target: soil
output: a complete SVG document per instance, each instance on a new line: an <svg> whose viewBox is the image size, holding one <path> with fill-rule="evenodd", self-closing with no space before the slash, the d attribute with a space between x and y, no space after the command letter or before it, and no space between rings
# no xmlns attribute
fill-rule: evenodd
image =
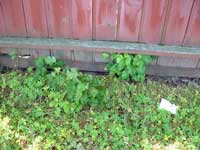
<svg viewBox="0 0 200 150"><path fill-rule="evenodd" d="M153 81L155 81L167 84L174 86L198 86L199 88L200 84L200 78L195 78L179 77L168 77L152 76L147 76L147 79L145 80L150 81L148 80Z"/></svg>

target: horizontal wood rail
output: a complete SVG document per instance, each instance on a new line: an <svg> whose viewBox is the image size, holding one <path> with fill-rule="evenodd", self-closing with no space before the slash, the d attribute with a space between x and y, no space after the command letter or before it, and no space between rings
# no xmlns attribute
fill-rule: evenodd
<svg viewBox="0 0 200 150"><path fill-rule="evenodd" d="M15 37L0 37L0 48L23 48L40 49L44 49L65 50L69 50L88 51L109 52L109 53L114 52L120 53L141 54L160 56L170 56L185 57L200 58L200 48L196 47L174 46L163 45L151 44L147 44L135 43L125 42L103 41L81 40L63 39L55 38L57 39L49 38L35 38Z"/></svg>

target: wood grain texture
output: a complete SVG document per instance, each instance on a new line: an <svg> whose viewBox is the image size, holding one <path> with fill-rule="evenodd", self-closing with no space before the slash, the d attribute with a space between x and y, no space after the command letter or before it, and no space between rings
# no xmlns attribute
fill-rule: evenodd
<svg viewBox="0 0 200 150"><path fill-rule="evenodd" d="M142 14L143 0L120 0L120 19L119 24L118 35L117 39L121 41L127 41L136 42L138 41L138 37L140 28L141 16Z"/></svg>
<svg viewBox="0 0 200 150"><path fill-rule="evenodd" d="M22 0L1 0L1 4L2 10L4 17L2 18L4 18L6 33L9 36L26 36L26 29L24 15L23 9L23 5Z"/></svg>
<svg viewBox="0 0 200 150"><path fill-rule="evenodd" d="M51 37L55 37L70 38L72 35L71 18L71 0L47 0L46 4L47 6L47 14L49 29L49 36Z"/></svg>
<svg viewBox="0 0 200 150"><path fill-rule="evenodd" d="M157 64L162 66L177 67L181 67L192 68L196 68L196 67L198 63L198 58L194 59L193 57L193 59L189 58L185 58L173 57L159 57L157 63Z"/></svg>
<svg viewBox="0 0 200 150"><path fill-rule="evenodd" d="M163 39L162 43L164 44L168 44L181 45L184 39L185 31L186 33L187 26L191 12L191 11L193 4L193 0L171 0L170 12L168 12L169 18L168 16L168 20L166 23L165 28L166 26L165 33L162 35L165 36L161 39Z"/></svg>
<svg viewBox="0 0 200 150"><path fill-rule="evenodd" d="M92 39L92 0L72 0L72 24L73 38L76 39Z"/></svg>
<svg viewBox="0 0 200 150"><path fill-rule="evenodd" d="M47 22L46 9L45 4L46 6L45 0L23 0L25 13L25 18L27 27L28 35L28 36L35 37L48 37L48 29Z"/></svg>
<svg viewBox="0 0 200 150"><path fill-rule="evenodd" d="M184 41L183 45L196 46L200 46L200 0L196 0L193 7L192 13L190 19L188 28Z"/></svg>
<svg viewBox="0 0 200 150"><path fill-rule="evenodd" d="M17 60L18 66L21 66L23 68L28 67L30 65L31 57L29 49L17 49L16 56L17 54Z"/></svg>
<svg viewBox="0 0 200 150"><path fill-rule="evenodd" d="M3 16L2 4L1 3L3 2L0 1L0 36L5 36L6 35L5 24Z"/></svg>
<svg viewBox="0 0 200 150"><path fill-rule="evenodd" d="M51 56L55 56L57 59L60 59L68 61L68 60L72 60L72 51L57 50L51 50L52 54L51 52Z"/></svg>
<svg viewBox="0 0 200 150"><path fill-rule="evenodd" d="M167 8L168 0L145 0L144 2L143 17L141 27L141 31L139 40L140 42L149 43L160 43L165 19L167 14Z"/></svg>
<svg viewBox="0 0 200 150"><path fill-rule="evenodd" d="M95 15L94 13L96 19L95 20L95 27L92 28L95 28L95 32L96 34L95 39L100 40L114 40L116 39L117 21L117 0L96 0L93 7L95 7L92 9L95 9Z"/></svg>
<svg viewBox="0 0 200 150"><path fill-rule="evenodd" d="M85 52L89 51L106 52L112 53L113 52L123 53L138 54L154 55L159 56L174 56L190 58L200 58L200 48L194 47L172 46L162 45L152 44L130 43L132 42L122 42L102 41L80 40L64 39L58 38L60 39L52 38L33 38L13 37L0 37L0 47L5 48L27 48L44 49L65 50L73 50Z"/></svg>
<svg viewBox="0 0 200 150"><path fill-rule="evenodd" d="M46 57L44 56L50 56L50 50L48 49L42 49L36 48L38 49L29 49L30 53L30 54L34 59L40 56Z"/></svg>
<svg viewBox="0 0 200 150"><path fill-rule="evenodd" d="M199 78L200 76L200 69L192 68L188 68L176 67L160 66L151 66L151 65L147 67L147 74L150 75L158 76L171 77L182 77Z"/></svg>
<svg viewBox="0 0 200 150"><path fill-rule="evenodd" d="M200 69L200 58L197 65L197 69Z"/></svg>
<svg viewBox="0 0 200 150"><path fill-rule="evenodd" d="M78 51L74 51L74 55L75 61L82 61L89 62L93 62L93 52L88 52Z"/></svg>

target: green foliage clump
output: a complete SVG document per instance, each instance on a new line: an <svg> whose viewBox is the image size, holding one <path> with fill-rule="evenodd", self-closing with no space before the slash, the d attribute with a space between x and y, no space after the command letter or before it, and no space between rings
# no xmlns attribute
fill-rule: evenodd
<svg viewBox="0 0 200 150"><path fill-rule="evenodd" d="M140 55L121 54L112 54L111 56L111 60L106 67L106 71L107 69L111 75L114 75L118 77L123 80L143 81L145 80L146 70L147 65L155 59L156 58L152 56ZM103 54L103 58L107 58L108 56L107 54Z"/></svg>
<svg viewBox="0 0 200 150"><path fill-rule="evenodd" d="M36 75L38 76L42 76L46 74L47 73L47 69L53 69L57 68L58 69L64 67L64 65L65 65L63 61L59 60L58 60L53 56L48 56L46 57L41 57L37 58L35 62L36 70Z"/></svg>
<svg viewBox="0 0 200 150"><path fill-rule="evenodd" d="M191 86L174 87L160 83L148 81L147 83L128 83L109 76L94 76L80 73L75 69L70 69L55 65L57 61L49 57L47 62L44 58L38 58L35 72L31 67L25 72L16 71L4 74L0 77L0 149L4 150L19 149L31 149L38 150L42 149L46 150L51 149L59 150L68 149L83 149L118 150L131 149L136 150L145 149L156 149L160 150L165 149L197 150L200 149L200 124L199 120L200 116L200 88ZM173 115L166 111L158 109L161 98L165 98L179 106L178 114Z"/></svg>

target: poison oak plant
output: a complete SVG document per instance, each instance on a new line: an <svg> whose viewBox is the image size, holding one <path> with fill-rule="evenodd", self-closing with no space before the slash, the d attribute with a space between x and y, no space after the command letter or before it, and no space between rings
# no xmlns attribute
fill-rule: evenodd
<svg viewBox="0 0 200 150"><path fill-rule="evenodd" d="M152 56L140 55L121 54L112 54L110 63L108 63L105 69L109 71L110 74L118 77L123 80L144 81L145 80L146 70L147 65L155 59L156 58ZM107 54L103 54L103 58L106 59L110 56Z"/></svg>

